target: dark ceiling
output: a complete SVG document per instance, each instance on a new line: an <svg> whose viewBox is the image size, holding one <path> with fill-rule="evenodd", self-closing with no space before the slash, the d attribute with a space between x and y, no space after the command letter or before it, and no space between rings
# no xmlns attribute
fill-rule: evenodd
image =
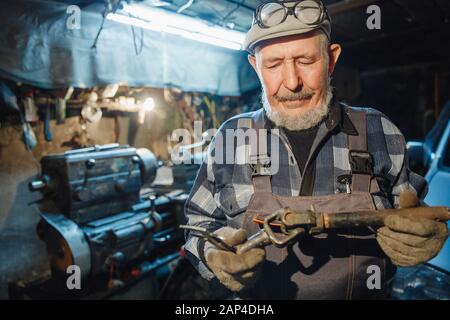
<svg viewBox="0 0 450 320"><path fill-rule="evenodd" d="M333 23L333 40L340 43L344 48L343 61L362 70L377 70L394 66L425 65L448 65L450 61L450 0L323 0L324 4L328 7ZM253 9L263 1L257 0L166 0L167 9L176 11L185 6L183 14L198 17L222 25L228 25L233 24L235 29L245 31L249 29L252 19ZM369 16L366 12L367 7L372 4L377 4L381 10L381 30L369 30L365 24ZM140 2L150 5L157 0L146 0Z"/></svg>

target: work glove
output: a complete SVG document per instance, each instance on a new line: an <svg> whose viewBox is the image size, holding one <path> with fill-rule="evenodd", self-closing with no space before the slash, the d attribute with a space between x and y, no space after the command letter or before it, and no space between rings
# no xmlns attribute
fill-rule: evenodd
<svg viewBox="0 0 450 320"><path fill-rule="evenodd" d="M265 258L265 250L261 248L255 248L241 254L236 254L232 252L223 250L217 248L209 242L205 242L204 254L207 265L215 275L219 281L231 291L236 292L249 288L254 284L260 273L262 264ZM224 227L214 232L220 237L229 245L234 246L245 242L247 239L246 231L243 229L234 229L230 227Z"/></svg>
<svg viewBox="0 0 450 320"><path fill-rule="evenodd" d="M431 259L437 255L442 248L448 236L448 231L447 224L420 217L413 217L406 212L405 215L392 215L387 217L384 222L385 226L379 229L377 233L377 240L380 246L383 250L391 259L394 264L403 267L415 266ZM407 190L400 195L400 207L404 209L419 206L419 200L414 192Z"/></svg>

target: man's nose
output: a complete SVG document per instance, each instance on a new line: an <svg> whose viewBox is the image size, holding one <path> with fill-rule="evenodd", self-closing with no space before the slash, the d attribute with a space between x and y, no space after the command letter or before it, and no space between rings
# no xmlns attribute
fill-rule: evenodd
<svg viewBox="0 0 450 320"><path fill-rule="evenodd" d="M283 76L284 80L284 86L288 89L292 91L297 91L298 88L302 86L302 83L300 75L296 67L295 61L293 60L288 60L290 61L285 61L284 66L284 72Z"/></svg>

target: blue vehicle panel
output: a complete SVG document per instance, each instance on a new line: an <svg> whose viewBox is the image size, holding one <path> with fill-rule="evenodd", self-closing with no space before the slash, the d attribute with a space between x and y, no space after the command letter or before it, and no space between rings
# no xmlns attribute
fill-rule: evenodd
<svg viewBox="0 0 450 320"><path fill-rule="evenodd" d="M450 122L447 122L447 125L437 149L432 158L431 165L426 176L426 179L429 184L429 190L424 202L431 206L445 206L450 207ZM447 241L439 255L430 261L429 263L450 273L450 241Z"/></svg>

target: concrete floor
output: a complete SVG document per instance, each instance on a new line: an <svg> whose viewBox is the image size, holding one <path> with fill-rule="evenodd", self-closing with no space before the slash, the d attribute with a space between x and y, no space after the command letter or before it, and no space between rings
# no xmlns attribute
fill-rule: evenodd
<svg viewBox="0 0 450 320"><path fill-rule="evenodd" d="M29 192L27 185L36 175L38 171L37 164L30 153L25 150L21 142L14 141L7 149L8 153L3 150L0 167L0 299L7 299L7 282L21 279L30 280L45 274L49 271L44 243L38 239L35 228L40 218L36 205L29 205L40 198L39 194Z"/></svg>

